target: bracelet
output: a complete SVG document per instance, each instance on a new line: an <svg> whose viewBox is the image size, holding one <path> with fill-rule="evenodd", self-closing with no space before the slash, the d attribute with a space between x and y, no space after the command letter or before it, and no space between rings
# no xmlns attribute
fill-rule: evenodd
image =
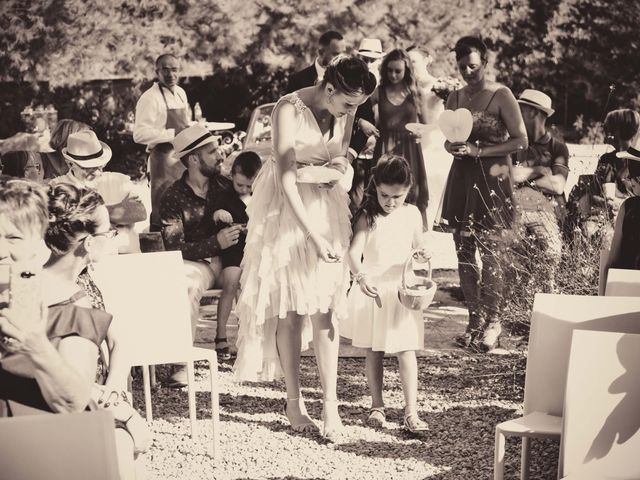
<svg viewBox="0 0 640 480"><path fill-rule="evenodd" d="M477 161L481 156L482 154L482 147L477 147L477 152L475 157Z"/></svg>
<svg viewBox="0 0 640 480"><path fill-rule="evenodd" d="M366 273L362 272L360 272L354 276L354 280L359 284L361 281L366 275Z"/></svg>

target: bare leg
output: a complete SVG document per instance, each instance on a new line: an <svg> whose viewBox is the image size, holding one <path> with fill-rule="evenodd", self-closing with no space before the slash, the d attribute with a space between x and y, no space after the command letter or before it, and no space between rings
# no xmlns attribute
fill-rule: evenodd
<svg viewBox="0 0 640 480"><path fill-rule="evenodd" d="M134 461L134 451L133 440L129 434L122 429L115 429L116 447L120 477L123 480L135 480L136 476L136 467Z"/></svg>
<svg viewBox="0 0 640 480"><path fill-rule="evenodd" d="M384 407L383 394L383 364L384 352L374 351L367 349L366 356L366 372L370 391L372 398L371 408Z"/></svg>
<svg viewBox="0 0 640 480"><path fill-rule="evenodd" d="M417 363L415 351L405 351L397 354L399 365L399 370L405 401L404 427L413 432L416 432L428 429L427 425L421 421L418 415L417 404Z"/></svg>
<svg viewBox="0 0 640 480"><path fill-rule="evenodd" d="M222 273L222 292L217 309L217 320L216 337L220 339L228 338L226 329L229 316L231 312L234 300L238 291L241 272L240 267L226 267Z"/></svg>
<svg viewBox="0 0 640 480"><path fill-rule="evenodd" d="M342 426L341 420L338 412L337 397L337 370L338 360L339 338L338 332L332 321L332 311L325 314L320 313L311 317L313 328L313 336L314 346L321 384L323 389L323 397L324 401L323 414L325 436L330 437L329 432L334 432Z"/></svg>
<svg viewBox="0 0 640 480"><path fill-rule="evenodd" d="M276 335L276 342L280 361L284 376L287 393L286 415L293 429L300 432L317 430L314 423L308 415L301 396L300 383L300 361L302 318L294 312L288 312L287 317L283 319L278 319Z"/></svg>

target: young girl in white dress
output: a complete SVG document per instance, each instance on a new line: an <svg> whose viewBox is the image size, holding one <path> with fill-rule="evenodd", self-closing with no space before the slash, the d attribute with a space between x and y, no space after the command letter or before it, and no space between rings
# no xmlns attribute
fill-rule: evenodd
<svg viewBox="0 0 640 480"><path fill-rule="evenodd" d="M412 432L427 430L427 425L419 418L417 410L417 363L415 351L423 348L424 338L423 312L406 308L398 300L398 291L405 262L414 248L420 250L413 256L425 262L428 256L423 244L422 216L416 206L404 203L412 182L411 168L406 160L400 156L383 155L376 166L360 209L355 217L354 234L348 254L351 270L356 279L348 295L348 317L341 325L341 335L351 339L353 346L366 349L366 372L372 399L372 406L367 421L370 426L383 427L386 421L383 398L383 359L385 354L397 355L405 402L404 428Z"/></svg>

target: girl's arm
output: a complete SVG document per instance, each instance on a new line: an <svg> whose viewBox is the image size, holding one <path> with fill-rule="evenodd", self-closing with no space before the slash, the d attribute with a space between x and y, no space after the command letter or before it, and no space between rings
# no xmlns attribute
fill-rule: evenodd
<svg viewBox="0 0 640 480"><path fill-rule="evenodd" d="M378 297L377 288L369 283L366 277L366 272L363 271L361 261L366 241L367 235L369 229L366 220L365 216L360 216L354 227L354 233L348 253L348 259L351 271L364 294L371 297Z"/></svg>
<svg viewBox="0 0 640 480"><path fill-rule="evenodd" d="M420 250L418 259L426 262L427 259L431 258L431 253L427 249L426 242L425 233L423 229L423 223L422 216L420 212L417 208L413 207L415 210L415 217L414 224L415 224L413 237L412 248Z"/></svg>
<svg viewBox="0 0 640 480"><path fill-rule="evenodd" d="M302 201L297 187L296 166L296 158L294 148L296 132L296 126L299 120L297 111L292 103L282 101L274 110L272 130L274 150L276 158L278 172L286 201L288 202L301 228L313 242L317 249L319 256L326 262L335 262L337 258L332 246L313 229L304 205Z"/></svg>

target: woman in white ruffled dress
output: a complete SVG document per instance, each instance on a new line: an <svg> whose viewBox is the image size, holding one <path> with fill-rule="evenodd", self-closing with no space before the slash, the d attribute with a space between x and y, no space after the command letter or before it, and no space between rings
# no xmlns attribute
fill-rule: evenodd
<svg viewBox="0 0 640 480"><path fill-rule="evenodd" d="M322 83L282 97L272 112L273 135L273 158L265 162L255 182L252 200L248 208L249 223L244 258L242 264L241 291L236 310L239 318L238 351L234 372L237 379L253 381L274 379L283 373L287 391L287 399L284 410L293 430L300 432L318 431L317 427L307 413L300 391L300 354L312 337L323 391L323 435L330 440L338 436L341 426L336 397L337 365L339 338L336 324L346 313L346 292L349 280L347 267L343 259L349 246L351 232L347 193L341 185L318 178L318 183L303 183L298 169L308 166L326 166L344 173L347 167L345 155L350 139L355 111L374 90L376 82L365 63L355 57L340 56L327 67ZM320 170L320 178L332 172Z"/></svg>

